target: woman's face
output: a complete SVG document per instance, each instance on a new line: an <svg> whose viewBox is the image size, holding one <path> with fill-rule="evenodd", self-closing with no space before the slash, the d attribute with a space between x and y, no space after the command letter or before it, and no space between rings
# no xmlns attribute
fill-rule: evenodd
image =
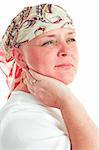
<svg viewBox="0 0 99 150"><path fill-rule="evenodd" d="M56 79L61 81L66 84L68 84L73 81L74 78L77 71L78 61L78 54L77 47L75 39L75 31L72 29L63 28L59 28L59 29L52 30L45 33L35 38L27 43L24 43L21 47L20 45L20 49L22 49L24 57L24 59L29 68L30 68L42 74Z"/></svg>

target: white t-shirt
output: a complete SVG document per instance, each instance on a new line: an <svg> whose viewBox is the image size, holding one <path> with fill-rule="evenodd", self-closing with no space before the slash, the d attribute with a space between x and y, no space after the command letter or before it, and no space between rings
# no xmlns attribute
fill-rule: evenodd
<svg viewBox="0 0 99 150"><path fill-rule="evenodd" d="M31 94L23 92L24 91L13 91L9 99L6 104L0 111L0 150L70 150L70 139L69 141L68 135L62 116L60 110L56 108L48 107L44 106L40 101L34 98Z"/></svg>

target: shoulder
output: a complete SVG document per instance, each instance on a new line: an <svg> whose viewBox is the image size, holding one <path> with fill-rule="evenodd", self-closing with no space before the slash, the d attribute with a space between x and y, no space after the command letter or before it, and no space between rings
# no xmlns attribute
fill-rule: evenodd
<svg viewBox="0 0 99 150"><path fill-rule="evenodd" d="M47 108L43 106L35 104L25 103L8 103L4 108L1 113L0 120L1 120L0 127L0 141L2 141L4 145L10 146L15 145L13 146L18 146L18 143L21 147L22 143L25 143L22 145L27 145L31 143L32 144L37 141L43 143L43 139L45 142L47 138L48 139L50 140L52 137L56 139L57 138L61 137L63 138L67 138L66 134L63 129L60 115L59 114L55 109Z"/></svg>

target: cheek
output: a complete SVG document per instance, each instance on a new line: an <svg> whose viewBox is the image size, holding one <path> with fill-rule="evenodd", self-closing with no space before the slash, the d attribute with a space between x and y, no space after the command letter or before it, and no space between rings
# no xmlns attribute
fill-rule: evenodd
<svg viewBox="0 0 99 150"><path fill-rule="evenodd" d="M50 54L48 55L41 56L37 59L39 59L38 65L40 70L42 71L42 70L47 72L45 73L48 73L52 71L53 71L53 69L56 63L55 64L56 60L55 62L55 55L54 57L51 53L51 56Z"/></svg>
<svg viewBox="0 0 99 150"><path fill-rule="evenodd" d="M79 59L79 52L77 48L75 53L76 61L78 67Z"/></svg>
<svg viewBox="0 0 99 150"><path fill-rule="evenodd" d="M29 51L29 54L28 52L26 53L25 54L25 58L27 65L32 67L36 66L39 62L39 56L36 52L35 54L35 51Z"/></svg>
<svg viewBox="0 0 99 150"><path fill-rule="evenodd" d="M55 62L55 57L56 57L54 53L50 53L46 52L48 53L36 52L32 52L28 54L27 57L27 64L31 67L40 72L46 74L44 73L48 73L52 71L54 66L56 65Z"/></svg>
<svg viewBox="0 0 99 150"><path fill-rule="evenodd" d="M72 54L75 62L78 66L78 61L79 57L78 48L77 46L73 46L72 49Z"/></svg>

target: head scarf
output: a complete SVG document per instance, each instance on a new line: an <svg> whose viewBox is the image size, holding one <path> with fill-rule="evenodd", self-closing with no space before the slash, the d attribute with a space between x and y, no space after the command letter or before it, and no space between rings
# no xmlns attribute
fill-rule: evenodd
<svg viewBox="0 0 99 150"><path fill-rule="evenodd" d="M54 29L61 28L74 28L74 26L72 20L69 15L68 15L66 10L65 10L61 7L57 5L51 4L42 4L31 7L25 7L11 22L2 38L0 52L0 67L3 72L6 76L6 77L7 84L10 89L10 91L14 90L23 78L24 74L24 72L21 67L16 64L14 57L13 51L13 47L19 47L22 43L27 42L40 35L41 34Z"/></svg>

